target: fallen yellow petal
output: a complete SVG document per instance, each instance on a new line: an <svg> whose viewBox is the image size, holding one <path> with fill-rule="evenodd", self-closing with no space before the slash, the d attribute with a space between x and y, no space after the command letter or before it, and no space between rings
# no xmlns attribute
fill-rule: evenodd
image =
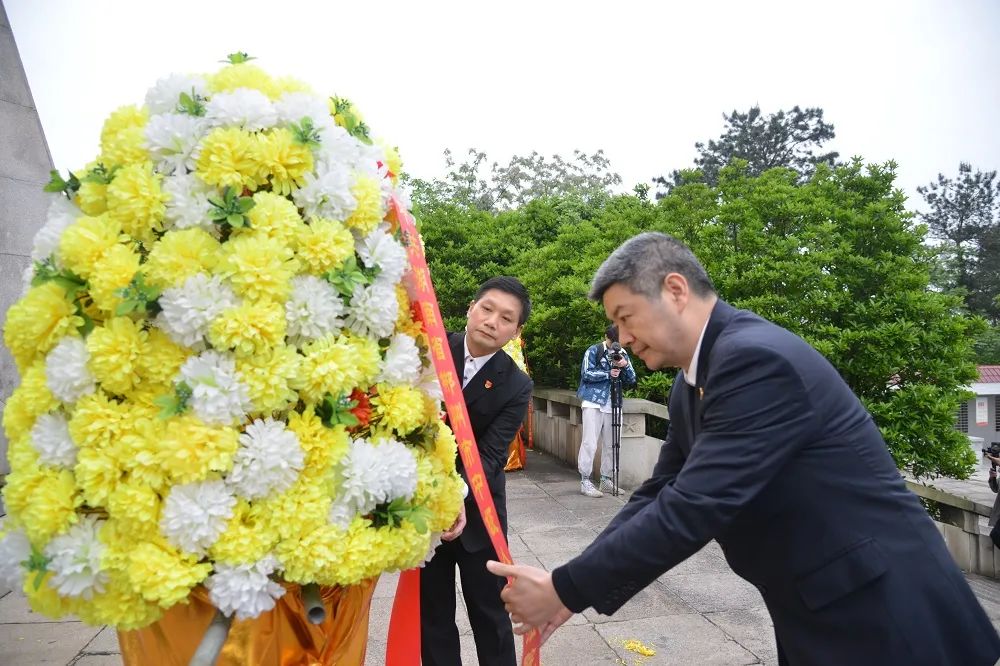
<svg viewBox="0 0 1000 666"><path fill-rule="evenodd" d="M653 656L657 653L653 649L644 645L644 644L637 640L630 639L623 641L623 647L627 650L645 656Z"/></svg>

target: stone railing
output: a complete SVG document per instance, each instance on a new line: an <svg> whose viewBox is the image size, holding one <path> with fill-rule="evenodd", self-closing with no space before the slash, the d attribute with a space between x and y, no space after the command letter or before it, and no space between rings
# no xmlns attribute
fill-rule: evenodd
<svg viewBox="0 0 1000 666"><path fill-rule="evenodd" d="M953 494L935 487L910 479L906 479L907 487L918 496L936 505L939 515L935 525L941 533L951 554L960 568L965 571L1000 580L1000 552L993 545L986 523L991 511L991 507L971 499Z"/></svg>
<svg viewBox="0 0 1000 666"><path fill-rule="evenodd" d="M582 434L582 423L580 401L573 390L536 388L533 396L534 414L533 430L535 447L560 459L575 467ZM666 406L646 400L636 399L624 399L623 406L619 480L623 488L632 489L648 478L656 462L662 441L647 434L647 418L665 421L668 417ZM601 458L599 447L597 457Z"/></svg>

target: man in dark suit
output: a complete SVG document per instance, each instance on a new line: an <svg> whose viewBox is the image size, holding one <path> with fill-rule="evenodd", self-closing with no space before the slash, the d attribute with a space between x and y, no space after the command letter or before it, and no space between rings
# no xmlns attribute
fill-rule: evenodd
<svg viewBox="0 0 1000 666"><path fill-rule="evenodd" d="M486 478L504 534L508 534L504 470L509 445L525 417L531 396L532 382L501 347L518 335L531 310L527 291L517 279L505 276L490 279L481 286L468 310L465 334L449 333L449 341L457 372L463 379L463 394ZM442 536L443 542L421 572L421 650L423 666L453 666L461 664L459 636L456 624L455 568L457 564L478 655L478 663L483 666L515 666L516 660L511 623L499 594L505 582L486 571L486 562L497 557L472 494L468 492L464 511L466 522L463 531L460 524ZM468 481L462 462L458 459L458 469Z"/></svg>
<svg viewBox="0 0 1000 666"><path fill-rule="evenodd" d="M718 299L708 275L687 247L667 235L645 232L619 247L597 271L589 296L602 300L608 317L619 326L620 339L652 369L679 367L669 401L670 427L652 474L598 538L579 556L549 574L530 567L488 564L493 573L517 576L503 595L520 634L537 625L545 638L573 614L589 607L610 615L646 585L716 538L733 570L758 588L773 619L780 663L833 665L944 664L971 666L994 664L1000 655L1000 640L917 498L907 491L874 421L834 368L801 338L747 311L738 310Z"/></svg>

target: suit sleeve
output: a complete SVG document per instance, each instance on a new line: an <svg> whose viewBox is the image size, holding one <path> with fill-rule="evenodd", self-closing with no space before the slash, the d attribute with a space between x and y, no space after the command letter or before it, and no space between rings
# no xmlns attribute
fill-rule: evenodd
<svg viewBox="0 0 1000 666"><path fill-rule="evenodd" d="M814 434L815 420L808 394L796 370L776 351L757 347L750 349L738 347L712 361L718 370L707 382L701 426L690 454L672 483L662 483L654 499L640 498L643 505L609 531L582 554L553 572L553 582L562 602L574 612L590 606L609 615L656 578L697 551L711 539L723 533L740 511L760 493Z"/></svg>
<svg viewBox="0 0 1000 666"><path fill-rule="evenodd" d="M496 415L488 429L477 443L480 451L483 465L488 477L503 471L507 461L509 446L524 421L531 398L533 382L521 372L519 375L523 381Z"/></svg>

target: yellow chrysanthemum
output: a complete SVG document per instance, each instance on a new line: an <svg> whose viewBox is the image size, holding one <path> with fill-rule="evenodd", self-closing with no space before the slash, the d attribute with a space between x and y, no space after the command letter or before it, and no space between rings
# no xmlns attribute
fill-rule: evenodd
<svg viewBox="0 0 1000 666"><path fill-rule="evenodd" d="M107 215L120 223L122 230L148 247L155 238L155 232L161 231L165 210L165 203L168 197L162 190L160 184L161 176L153 173L151 162L129 165L118 170L107 189Z"/></svg>
<svg viewBox="0 0 1000 666"><path fill-rule="evenodd" d="M99 448L81 447L78 451L74 474L82 496L89 506L96 507L105 505L110 497L117 489L122 475L121 460L117 445Z"/></svg>
<svg viewBox="0 0 1000 666"><path fill-rule="evenodd" d="M76 521L75 509L80 503L73 474L67 470L41 466L15 472L7 476L3 494L5 505L10 513L17 516L29 539L36 546L41 547L54 536L64 531Z"/></svg>
<svg viewBox="0 0 1000 666"><path fill-rule="evenodd" d="M4 328L4 341L16 361L19 371L23 372L36 358L40 358L54 347L65 336L75 334L84 323L82 318L76 315L74 306L66 297L65 291L56 282L48 282L29 290L27 295L10 307L7 313Z"/></svg>
<svg viewBox="0 0 1000 666"><path fill-rule="evenodd" d="M163 540L151 541L136 544L129 554L127 576L133 587L146 601L157 602L162 608L167 608L186 599L193 587L205 579L212 571L211 563L198 563L197 557L185 554Z"/></svg>
<svg viewBox="0 0 1000 666"><path fill-rule="evenodd" d="M320 525L295 542L286 541L278 544L275 551L284 566L283 577L286 581L301 583L319 582L323 584L329 584L328 579L333 577L332 572L336 571L346 549L343 529L330 525Z"/></svg>
<svg viewBox="0 0 1000 666"><path fill-rule="evenodd" d="M208 553L213 560L231 565L250 564L260 560L272 550L279 540L277 532L258 516L257 512L252 511L248 502L242 498L237 504L225 530L211 547Z"/></svg>
<svg viewBox="0 0 1000 666"><path fill-rule="evenodd" d="M209 273L215 269L221 258L221 246L218 241L201 228L168 231L153 245L143 269L147 284L161 288L177 287L187 279L201 272Z"/></svg>
<svg viewBox="0 0 1000 666"><path fill-rule="evenodd" d="M82 181L77 192L75 202L86 215L93 216L97 216L106 212L107 208L107 184L98 182L88 181Z"/></svg>
<svg viewBox="0 0 1000 666"><path fill-rule="evenodd" d="M433 454L444 468L450 470L454 470L457 456L457 442L454 433L450 428L443 424L438 424L437 433L434 441Z"/></svg>
<svg viewBox="0 0 1000 666"><path fill-rule="evenodd" d="M285 197L269 192L264 191L254 194L253 199L256 205L247 213L250 223L248 228L237 228L232 231L231 238L236 238L247 235L268 237L290 247L294 246L295 239L303 224L302 220L295 205Z"/></svg>
<svg viewBox="0 0 1000 666"><path fill-rule="evenodd" d="M232 467L233 457L238 447L238 431L229 427L214 427L207 425L195 416L188 414L173 418L168 421L160 443L158 454L159 460L168 476L177 483L187 483L204 480L213 472L226 472Z"/></svg>
<svg viewBox="0 0 1000 666"><path fill-rule="evenodd" d="M332 269L341 265L346 259L354 255L354 239L349 230L339 222L326 219L314 219L308 224L304 224L298 228L294 243L296 255L302 262L306 271L319 277Z"/></svg>
<svg viewBox="0 0 1000 666"><path fill-rule="evenodd" d="M79 399L76 404L69 421L69 430L72 440L81 448L85 447L100 449L110 446L132 431L131 413L127 405L110 399L103 391L99 390Z"/></svg>
<svg viewBox="0 0 1000 666"><path fill-rule="evenodd" d="M166 428L165 422L156 415L136 419L131 428L121 436L118 450L121 452L121 465L128 474L130 483L139 485L157 492L163 491L168 485L166 470L161 466L159 452L161 439Z"/></svg>
<svg viewBox="0 0 1000 666"><path fill-rule="evenodd" d="M404 385L391 386L383 384L378 384L378 394L371 400L375 419L381 429L393 431L403 436L407 435L423 425L425 417L423 393L412 387Z"/></svg>
<svg viewBox="0 0 1000 666"><path fill-rule="evenodd" d="M353 335L348 335L348 341L351 346L355 364L360 377L357 386L365 388L373 384L379 372L382 359L377 340Z"/></svg>
<svg viewBox="0 0 1000 666"><path fill-rule="evenodd" d="M295 433L305 454L305 468L302 474L321 474L326 472L332 464L342 459L350 446L350 437L343 425L339 425L333 428L326 427L315 413L313 405L306 405L304 413L292 412L288 414L288 429Z"/></svg>
<svg viewBox="0 0 1000 666"><path fill-rule="evenodd" d="M278 77L273 80L273 86L274 92L273 99L279 98L284 94L296 92L313 93L312 88L306 83L293 77Z"/></svg>
<svg viewBox="0 0 1000 666"><path fill-rule="evenodd" d="M396 286L396 291L398 306L398 311L395 329L397 332L404 333L418 340L422 340L425 337L422 325L412 317L410 300L406 289L401 283Z"/></svg>
<svg viewBox="0 0 1000 666"><path fill-rule="evenodd" d="M363 235L367 235L381 223L385 213L382 202L382 194L379 184L373 177L357 174L350 189L357 202L357 206L345 222L346 226L357 231Z"/></svg>
<svg viewBox="0 0 1000 666"><path fill-rule="evenodd" d="M280 302L284 301L290 289L290 279L297 272L298 264L289 248L278 241L264 237L247 235L230 240L225 247L225 254L217 269L221 276L227 278L237 293L252 300L259 301L269 300Z"/></svg>
<svg viewBox="0 0 1000 666"><path fill-rule="evenodd" d="M212 322L209 329L208 340L216 350L233 350L238 358L264 354L282 344L285 338L286 322L284 307L271 301L258 302L249 300L236 307L227 309Z"/></svg>
<svg viewBox="0 0 1000 666"><path fill-rule="evenodd" d="M379 140L379 145L383 150L385 158L385 165L391 175L392 180L394 184L398 183L399 177L402 173L403 163L397 148L389 145Z"/></svg>
<svg viewBox="0 0 1000 666"><path fill-rule="evenodd" d="M254 503L253 508L257 520L265 520L266 529L276 532L282 541L294 541L302 535L327 524L328 514L332 499L324 481L300 475L294 484L284 492Z"/></svg>
<svg viewBox="0 0 1000 666"><path fill-rule="evenodd" d="M216 128L203 139L201 151L196 164L195 174L205 183L218 187L230 186L241 192L246 188L252 191L259 186L257 176L259 169L255 156L255 145L258 141L257 137L239 128Z"/></svg>
<svg viewBox="0 0 1000 666"><path fill-rule="evenodd" d="M434 532L447 530L454 522L459 513L464 502L464 483L461 478L455 471L453 458L446 466L436 455L426 453L417 449L415 453L417 464L418 482L413 501L427 508L431 515L427 527Z"/></svg>
<svg viewBox="0 0 1000 666"><path fill-rule="evenodd" d="M109 516L120 524L137 540L146 540L155 538L159 531L158 525L162 501L154 489L139 481L131 480L118 484L109 494L106 505Z"/></svg>
<svg viewBox="0 0 1000 666"><path fill-rule="evenodd" d="M131 105L122 107L113 112L105 122L101 134L101 161L110 168L116 165L127 165L139 163L150 160L146 149L145 126L148 119L148 114L145 108L139 108Z"/></svg>
<svg viewBox="0 0 1000 666"><path fill-rule="evenodd" d="M144 355L139 359L139 374L144 383L158 384L165 385L170 383L190 354L189 350L176 344L160 328L151 328L148 333Z"/></svg>
<svg viewBox="0 0 1000 666"><path fill-rule="evenodd" d="M58 619L64 616L76 614L83 604L81 600L76 598L63 597L50 585L53 574L48 572L43 574L42 582L36 585L36 575L32 573L26 577L22 587L22 592L27 598L29 606L33 611L52 619Z"/></svg>
<svg viewBox="0 0 1000 666"><path fill-rule="evenodd" d="M39 359L22 372L21 382L8 399L3 410L3 427L8 441L18 441L30 432L38 416L56 409L60 403L47 387L46 380L44 359ZM8 310L8 322L11 314Z"/></svg>
<svg viewBox="0 0 1000 666"><path fill-rule="evenodd" d="M140 380L139 369L142 358L146 352L148 333L142 329L141 325L126 317L115 317L92 331L85 342L90 356L87 366L105 391L121 395L128 393Z"/></svg>
<svg viewBox="0 0 1000 666"><path fill-rule="evenodd" d="M358 364L352 339L347 336L333 337L329 336L307 344L303 350L305 356L301 363L293 385L307 403L320 403L327 393L335 396L350 394L355 387L359 386L366 375Z"/></svg>
<svg viewBox="0 0 1000 666"><path fill-rule="evenodd" d="M249 394L255 411L264 414L283 410L298 400L297 394L290 386L297 374L301 358L293 348L280 344L266 352L236 359L236 368L249 390Z"/></svg>
<svg viewBox="0 0 1000 666"><path fill-rule="evenodd" d="M310 146L297 143L289 129L277 128L261 134L255 146L255 160L259 169L258 180L261 184L270 182L271 190L282 195L290 195L292 191L304 185L304 175L312 171L314 163Z"/></svg>
<svg viewBox="0 0 1000 666"><path fill-rule="evenodd" d="M97 260L108 250L119 242L122 231L121 224L106 214L95 216L83 216L64 231L60 239L57 257L63 266L85 279L91 277Z"/></svg>
<svg viewBox="0 0 1000 666"><path fill-rule="evenodd" d="M85 623L95 626L110 624L120 630L127 631L142 628L156 621L162 617L164 610L156 603L145 600L132 589L131 584L124 573L112 572L103 593L95 595L89 602L78 604L77 613Z"/></svg>
<svg viewBox="0 0 1000 666"><path fill-rule="evenodd" d="M8 441L7 460L11 471L16 472L29 469L39 464L39 457L37 449L34 446L32 439L29 435L18 440Z"/></svg>
<svg viewBox="0 0 1000 666"><path fill-rule="evenodd" d="M122 299L116 292L121 289L128 286L138 270L140 262L140 256L127 245L119 243L114 245L104 252L95 264L93 274L88 282L90 294L94 302L95 306L107 313L114 313L117 307L122 303Z"/></svg>
<svg viewBox="0 0 1000 666"><path fill-rule="evenodd" d="M276 99L279 95L278 88L271 76L255 65L243 61L243 63L231 64L209 77L208 81L209 89L213 92L227 92L242 88L248 88L260 91L272 99Z"/></svg>

